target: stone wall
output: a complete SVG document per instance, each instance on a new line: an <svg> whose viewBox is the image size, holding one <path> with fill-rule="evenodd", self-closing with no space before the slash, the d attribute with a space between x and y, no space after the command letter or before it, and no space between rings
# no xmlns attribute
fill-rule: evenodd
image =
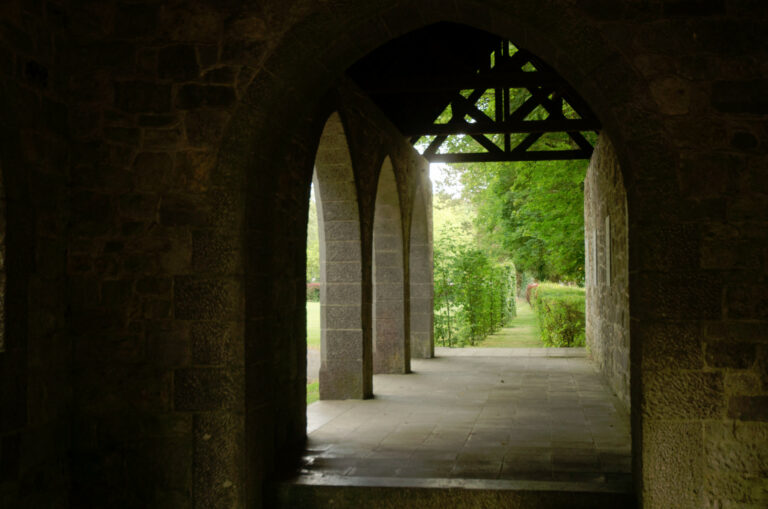
<svg viewBox="0 0 768 509"><path fill-rule="evenodd" d="M587 345L590 355L613 390L625 406L625 411L630 409L630 369L628 240L626 192L615 152L607 136L601 133L590 163L584 183L585 256L585 275L587 300L586 313L586 329Z"/></svg>
<svg viewBox="0 0 768 509"><path fill-rule="evenodd" d="M70 488L69 456L72 403L71 363L72 347L67 331L67 302L70 297L65 279L66 228L70 221L67 187L70 155L66 85L68 76L62 71L63 57L60 52L66 44L62 11L53 3L8 0L0 6L0 166L2 172L2 222L0 263L4 275L0 292L4 335L0 349L0 507L67 507Z"/></svg>

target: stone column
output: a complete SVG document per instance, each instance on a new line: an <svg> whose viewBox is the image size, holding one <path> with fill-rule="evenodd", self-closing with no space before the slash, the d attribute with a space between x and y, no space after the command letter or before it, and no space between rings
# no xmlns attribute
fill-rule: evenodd
<svg viewBox="0 0 768 509"><path fill-rule="evenodd" d="M378 183L375 208L373 238L373 364L374 373L406 373L410 371L410 355L409 340L405 332L405 293L404 284L402 226L400 203L397 186L391 162L388 157L383 164Z"/></svg>
<svg viewBox="0 0 768 509"><path fill-rule="evenodd" d="M362 324L362 276L360 224L358 202L353 170L343 126L338 114L334 113L327 121L317 153L314 178L319 226L321 281L321 365L319 375L320 399L338 399L365 398L372 396L372 374L364 361L364 346Z"/></svg>
<svg viewBox="0 0 768 509"><path fill-rule="evenodd" d="M433 272L432 239L430 234L429 221L432 210L427 208L428 201L424 196L430 191L428 187L429 182L427 178L416 191L413 204L410 237L409 273L410 279L410 327L411 353L414 358L432 358L434 354L433 319Z"/></svg>

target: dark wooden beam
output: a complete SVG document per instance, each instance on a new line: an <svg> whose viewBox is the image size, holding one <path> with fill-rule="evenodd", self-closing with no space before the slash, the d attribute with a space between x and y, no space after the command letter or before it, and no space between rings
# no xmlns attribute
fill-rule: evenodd
<svg viewBox="0 0 768 509"><path fill-rule="evenodd" d="M574 119L558 119L554 120L522 121L498 122L477 122L473 123L463 122L452 122L444 124L434 124L410 127L404 130L405 136L449 135L466 134L464 135L529 133L564 132L595 131L600 129L600 125L596 120Z"/></svg>
<svg viewBox="0 0 768 509"><path fill-rule="evenodd" d="M467 153L437 154L425 156L430 162L453 163L482 162L500 162L523 161L563 160L584 159L590 159L593 151L575 150L563 150L561 151L525 151L518 153Z"/></svg>
<svg viewBox="0 0 768 509"><path fill-rule="evenodd" d="M479 74L467 73L461 74L431 75L400 77L394 77L369 83L361 82L361 88L370 94L393 94L423 92L487 89L496 88L524 88L540 86L556 86L563 83L562 78L551 72L541 71L530 72L520 71L492 71L487 73Z"/></svg>

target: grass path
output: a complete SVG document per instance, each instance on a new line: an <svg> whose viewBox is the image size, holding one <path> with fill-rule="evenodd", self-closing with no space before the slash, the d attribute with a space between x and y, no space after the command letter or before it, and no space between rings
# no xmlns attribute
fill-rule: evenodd
<svg viewBox="0 0 768 509"><path fill-rule="evenodd" d="M477 347L496 348L535 348L544 347L543 343L541 342L536 317L533 311L526 301L517 299L517 316L510 323L508 327L503 328L495 334L489 336L483 341L478 344Z"/></svg>

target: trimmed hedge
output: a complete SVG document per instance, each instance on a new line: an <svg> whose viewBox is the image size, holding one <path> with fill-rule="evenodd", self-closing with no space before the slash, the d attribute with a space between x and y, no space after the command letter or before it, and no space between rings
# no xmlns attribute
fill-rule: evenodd
<svg viewBox="0 0 768 509"><path fill-rule="evenodd" d="M581 288L564 286L551 283L543 283L532 290L533 308L537 317L542 341L546 346L555 347L579 347L585 345L585 290Z"/></svg>

